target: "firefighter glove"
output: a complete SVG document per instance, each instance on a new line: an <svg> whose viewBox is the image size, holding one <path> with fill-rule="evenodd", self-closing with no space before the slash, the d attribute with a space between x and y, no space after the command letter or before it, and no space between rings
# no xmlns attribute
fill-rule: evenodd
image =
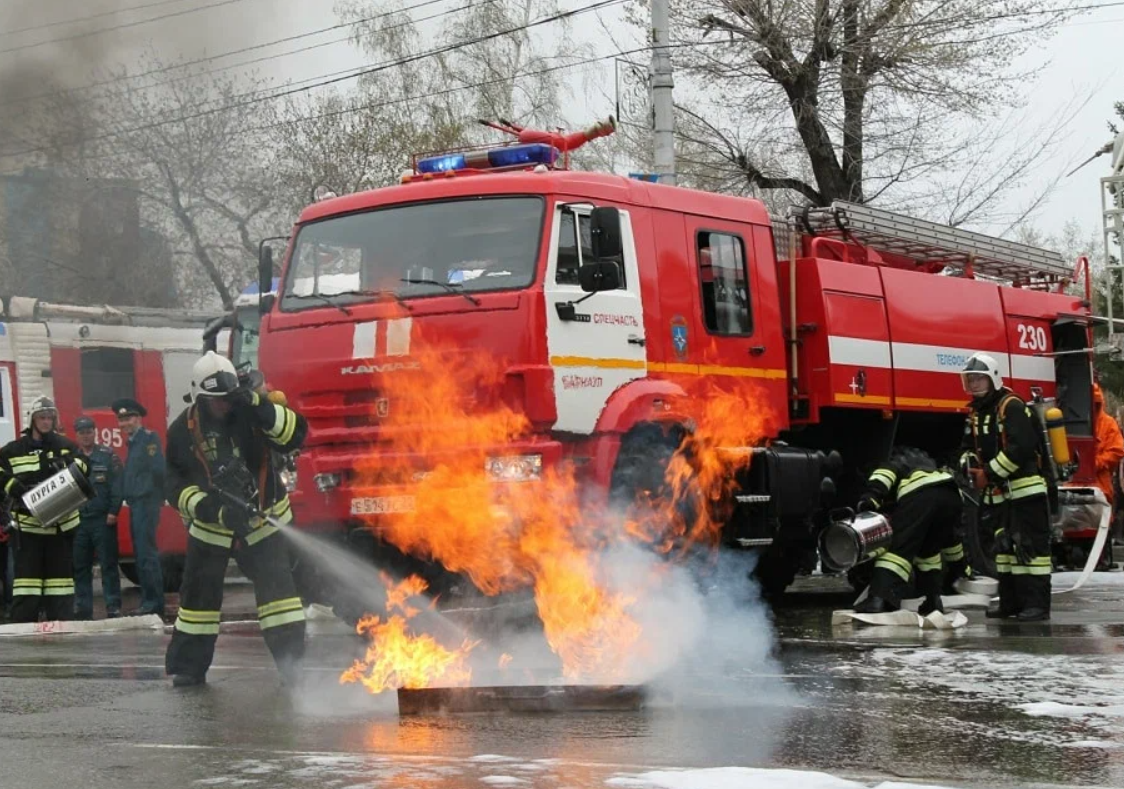
<svg viewBox="0 0 1124 789"><path fill-rule="evenodd" d="M14 500L21 500L24 495L28 492L29 488L18 478L14 478L9 489L8 487L8 495Z"/></svg>
<svg viewBox="0 0 1124 789"><path fill-rule="evenodd" d="M249 513L245 508L230 504L222 506L220 513L220 520L223 526L232 531L237 537L244 537L250 533L250 517Z"/></svg>
<svg viewBox="0 0 1124 789"><path fill-rule="evenodd" d="M236 405L249 408L256 407L260 402L260 397L257 392L248 386L241 386L230 395Z"/></svg>
<svg viewBox="0 0 1124 789"><path fill-rule="evenodd" d="M857 503L856 511L860 513L874 511L878 511L880 507L879 501L871 496L863 496Z"/></svg>
<svg viewBox="0 0 1124 789"><path fill-rule="evenodd" d="M988 480L986 472L981 468L969 468L967 472L973 488L978 491L982 491L986 489L988 485Z"/></svg>

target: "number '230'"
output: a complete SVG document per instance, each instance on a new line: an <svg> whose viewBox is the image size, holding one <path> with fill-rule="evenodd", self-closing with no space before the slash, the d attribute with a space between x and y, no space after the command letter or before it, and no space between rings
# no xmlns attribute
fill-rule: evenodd
<svg viewBox="0 0 1124 789"><path fill-rule="evenodd" d="M1019 336L1019 348L1034 351L1047 351L1047 336L1044 328L1022 324L1016 326Z"/></svg>

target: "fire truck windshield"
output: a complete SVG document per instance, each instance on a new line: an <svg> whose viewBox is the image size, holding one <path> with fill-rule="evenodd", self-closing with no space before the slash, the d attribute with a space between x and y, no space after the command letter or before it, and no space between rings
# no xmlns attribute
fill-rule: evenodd
<svg viewBox="0 0 1124 789"><path fill-rule="evenodd" d="M471 291L478 292L527 288L533 281L543 224L544 200L535 196L505 196L402 205L320 220L302 227L297 235L281 302L283 311L310 309L329 303L348 304L390 295L400 299Z"/></svg>

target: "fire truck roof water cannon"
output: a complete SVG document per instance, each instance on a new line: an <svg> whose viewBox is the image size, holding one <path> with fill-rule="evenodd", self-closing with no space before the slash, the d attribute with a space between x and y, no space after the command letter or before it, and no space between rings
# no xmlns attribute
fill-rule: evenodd
<svg viewBox="0 0 1124 789"><path fill-rule="evenodd" d="M332 534L368 555L422 572L442 566L491 594L533 577L546 563L520 555L500 557L508 533L487 531L497 517L542 518L535 508L548 500L554 521L567 519L551 486L568 479L585 504L653 503L682 490L709 504L661 510L669 521L689 511L707 527L652 537L652 521L629 521L630 533L647 535L662 550L712 537L722 545L759 552L755 573L767 591L782 591L819 548L833 509L855 501L870 469L897 444L917 446L944 460L958 455L967 403L959 372L975 351L995 357L1005 383L1037 408L1053 431L1051 470L1060 487L1056 521L1058 545L1104 537L1106 504L1095 488L1090 298L1067 291L1076 274L1056 253L843 201L774 219L760 201L598 173L568 171L569 153L615 129L611 118L578 133L535 131L507 122L485 124L515 138L512 144L415 156L412 171L393 186L316 201L304 209L291 234L277 291L260 299L260 368L309 421L309 437L298 459L292 501L299 527ZM966 523L966 546L976 570L994 572L989 537ZM272 252L263 256L261 294L271 290ZM300 580L308 597L330 596L314 577ZM859 534L853 561L870 555Z"/></svg>

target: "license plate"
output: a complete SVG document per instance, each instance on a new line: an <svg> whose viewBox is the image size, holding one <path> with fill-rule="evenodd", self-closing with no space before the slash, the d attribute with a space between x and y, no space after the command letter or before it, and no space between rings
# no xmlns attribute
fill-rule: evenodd
<svg viewBox="0 0 1124 789"><path fill-rule="evenodd" d="M415 512L416 500L413 495L404 495L402 496L374 497L355 498L351 500L350 511L352 515L378 515Z"/></svg>

